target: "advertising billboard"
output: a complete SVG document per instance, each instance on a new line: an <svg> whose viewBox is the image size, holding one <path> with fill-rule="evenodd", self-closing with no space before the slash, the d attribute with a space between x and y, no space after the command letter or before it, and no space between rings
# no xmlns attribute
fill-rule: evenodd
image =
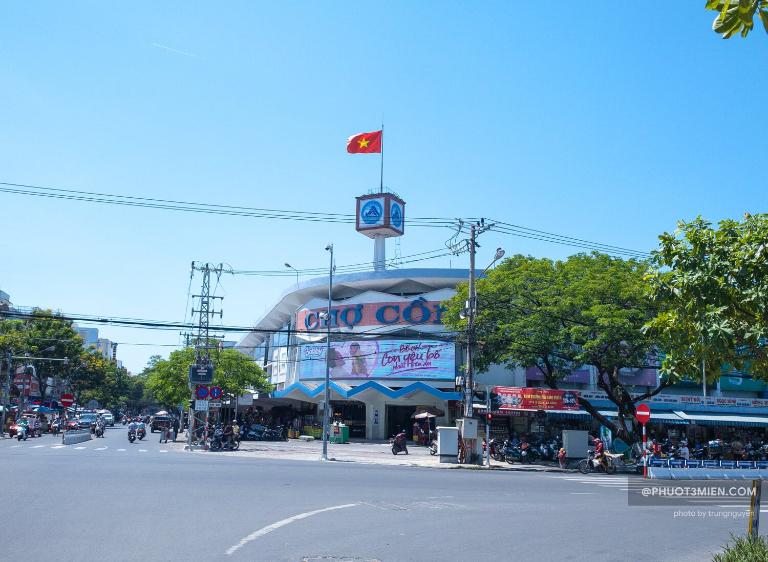
<svg viewBox="0 0 768 562"><path fill-rule="evenodd" d="M454 380L455 372L455 343L435 340L393 340L357 340L331 343L330 375L332 379L409 379ZM321 380L325 378L326 360L326 343L300 345L298 377L302 380Z"/></svg>
<svg viewBox="0 0 768 562"><path fill-rule="evenodd" d="M502 412L513 410L579 410L578 401L579 391L557 390L540 388L494 387L491 391L491 406L493 411Z"/></svg>

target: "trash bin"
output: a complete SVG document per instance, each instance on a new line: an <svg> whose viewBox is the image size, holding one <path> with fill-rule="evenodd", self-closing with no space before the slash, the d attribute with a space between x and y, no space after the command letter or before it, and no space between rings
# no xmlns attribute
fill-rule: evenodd
<svg viewBox="0 0 768 562"><path fill-rule="evenodd" d="M331 431L330 438L330 442L334 443L338 443L345 444L349 442L349 427L344 424L333 424Z"/></svg>

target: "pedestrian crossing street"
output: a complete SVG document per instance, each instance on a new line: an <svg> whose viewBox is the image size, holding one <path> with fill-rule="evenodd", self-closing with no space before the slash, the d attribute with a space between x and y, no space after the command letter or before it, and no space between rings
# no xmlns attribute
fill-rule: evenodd
<svg viewBox="0 0 768 562"><path fill-rule="evenodd" d="M120 447L104 445L100 442L84 443L80 445L62 445L58 441L54 444L40 444L32 445L28 443L22 443L7 445L1 449L9 449L17 453L25 451L30 451L41 452L46 451L73 452L89 452L109 454L116 453L125 455L136 454L158 454L169 453L171 449L165 448L156 448L148 443L139 443L124 447Z"/></svg>

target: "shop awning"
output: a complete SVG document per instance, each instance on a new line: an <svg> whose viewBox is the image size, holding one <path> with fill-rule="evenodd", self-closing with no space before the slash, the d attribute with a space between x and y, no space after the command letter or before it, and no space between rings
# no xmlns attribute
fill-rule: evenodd
<svg viewBox="0 0 768 562"><path fill-rule="evenodd" d="M553 419L569 419L588 420L593 417L587 412L583 410L546 410L547 416Z"/></svg>
<svg viewBox="0 0 768 562"><path fill-rule="evenodd" d="M659 412L651 411L651 418L649 423L660 423L664 425L688 425L689 421L676 414L678 412ZM608 418L617 418L618 415L617 411L610 411L598 410L599 413Z"/></svg>
<svg viewBox="0 0 768 562"><path fill-rule="evenodd" d="M682 418L698 425L721 426L756 427L768 427L768 416L757 416L739 415L733 414L729 415L723 414L695 414L679 411L673 412Z"/></svg>

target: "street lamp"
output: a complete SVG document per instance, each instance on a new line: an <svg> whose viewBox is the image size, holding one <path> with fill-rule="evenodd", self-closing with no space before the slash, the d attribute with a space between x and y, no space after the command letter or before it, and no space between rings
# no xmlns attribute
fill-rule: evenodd
<svg viewBox="0 0 768 562"><path fill-rule="evenodd" d="M330 375L331 341L331 314L332 298L333 276L333 255L334 249L333 244L328 244L324 249L330 253L328 301L326 316L326 340L327 338L326 353L325 386L324 393L323 430L322 461L328 461L327 451L328 441L328 435L330 430L329 423L330 397Z"/></svg>
<svg viewBox="0 0 768 562"><path fill-rule="evenodd" d="M499 247L496 251L493 261L484 269L483 274L483 275L498 261L505 255L505 252L503 248Z"/></svg>
<svg viewBox="0 0 768 562"><path fill-rule="evenodd" d="M296 272L296 283L298 287L299 281L299 271L291 265L290 264L286 262L285 264L284 262L285 267L291 269Z"/></svg>

